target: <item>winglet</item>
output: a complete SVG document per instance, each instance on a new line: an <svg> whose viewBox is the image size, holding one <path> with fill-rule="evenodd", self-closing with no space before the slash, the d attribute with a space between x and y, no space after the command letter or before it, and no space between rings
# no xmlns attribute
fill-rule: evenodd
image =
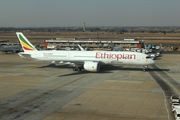
<svg viewBox="0 0 180 120"><path fill-rule="evenodd" d="M16 32L17 36L24 51L36 51L37 50L29 41L23 34L24 33L18 32Z"/></svg>

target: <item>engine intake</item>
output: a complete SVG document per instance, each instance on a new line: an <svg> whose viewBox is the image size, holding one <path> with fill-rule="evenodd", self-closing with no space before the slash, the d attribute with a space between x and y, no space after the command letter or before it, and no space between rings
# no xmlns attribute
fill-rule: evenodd
<svg viewBox="0 0 180 120"><path fill-rule="evenodd" d="M99 71L100 67L99 63L97 62L89 61L85 61L84 65L84 69L87 71L95 72Z"/></svg>

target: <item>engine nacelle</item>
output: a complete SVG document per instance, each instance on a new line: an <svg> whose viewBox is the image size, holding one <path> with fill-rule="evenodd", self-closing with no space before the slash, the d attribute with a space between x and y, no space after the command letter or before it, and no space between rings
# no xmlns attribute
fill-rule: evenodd
<svg viewBox="0 0 180 120"><path fill-rule="evenodd" d="M89 61L85 61L84 65L84 69L87 71L95 72L99 71L100 67L99 63L97 62Z"/></svg>

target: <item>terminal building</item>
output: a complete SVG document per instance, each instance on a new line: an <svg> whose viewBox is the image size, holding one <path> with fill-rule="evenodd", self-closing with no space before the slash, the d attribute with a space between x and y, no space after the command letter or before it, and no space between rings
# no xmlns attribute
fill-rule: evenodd
<svg viewBox="0 0 180 120"><path fill-rule="evenodd" d="M99 39L95 40L44 40L44 45L45 49L64 49L68 47L72 49L73 48L78 48L78 44L82 46L83 48L91 50L112 50L113 47L121 46L122 47L125 49L136 48L144 48L144 42L142 39L141 41L136 39L126 39L119 41L121 40L104 40Z"/></svg>

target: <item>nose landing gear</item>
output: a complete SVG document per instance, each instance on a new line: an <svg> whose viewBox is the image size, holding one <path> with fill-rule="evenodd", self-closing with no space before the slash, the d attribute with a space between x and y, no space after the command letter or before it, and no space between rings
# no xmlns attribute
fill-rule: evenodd
<svg viewBox="0 0 180 120"><path fill-rule="evenodd" d="M149 66L143 66L143 71L145 72L147 67Z"/></svg>

